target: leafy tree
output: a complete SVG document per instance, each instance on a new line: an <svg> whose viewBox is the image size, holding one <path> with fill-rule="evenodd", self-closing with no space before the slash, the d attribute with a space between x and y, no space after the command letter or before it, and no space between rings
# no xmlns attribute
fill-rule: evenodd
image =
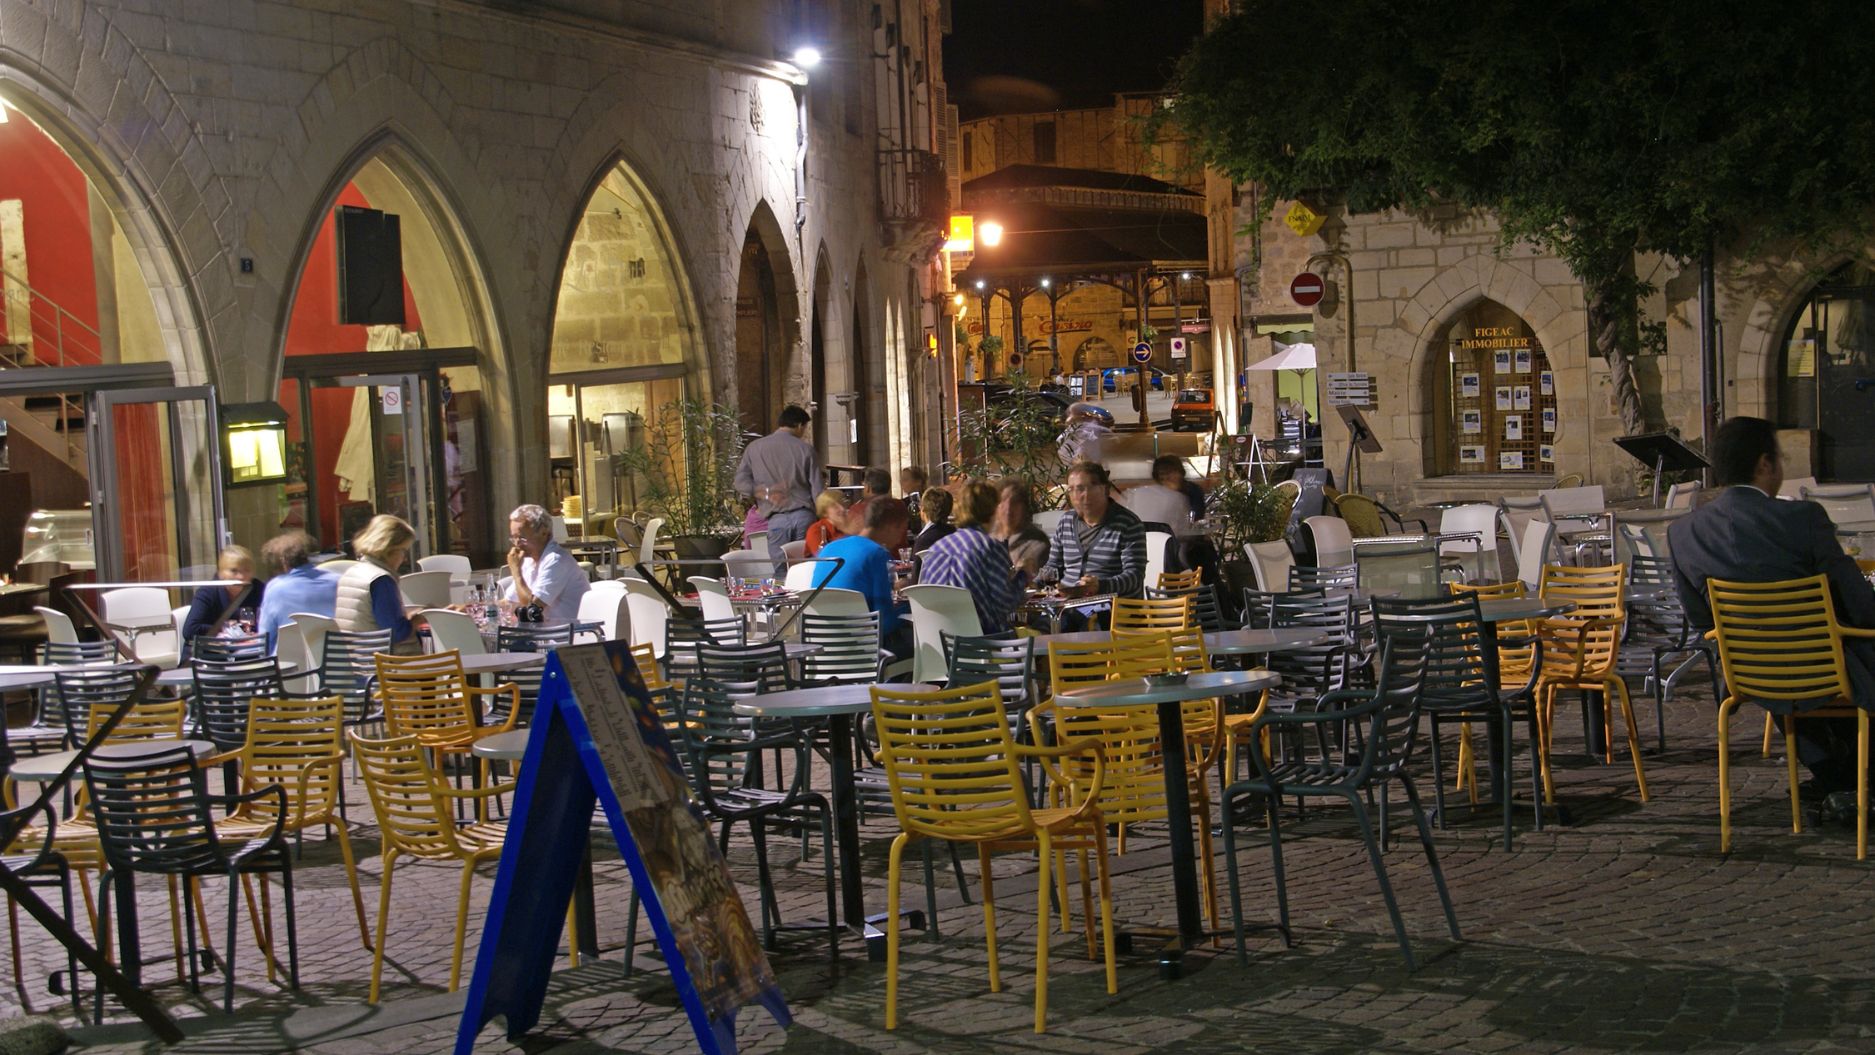
<svg viewBox="0 0 1875 1055"><path fill-rule="evenodd" d="M1817 244L1860 235L1875 191L1875 4L1804 0L1769 6L1756 0L1552 0L1342 0L1305 9L1275 0L1244 0L1197 41L1180 63L1172 119L1190 133L1203 160L1241 182L1258 182L1277 198L1340 194L1353 212L1450 204L1495 213L1507 243L1524 238L1564 259L1585 286L1592 341L1608 362L1626 430L1641 431L1644 416L1631 365L1646 337L1637 302L1651 290L1634 274L1635 253L1652 251L1689 260L1715 246L1748 253L1774 238Z"/></svg>

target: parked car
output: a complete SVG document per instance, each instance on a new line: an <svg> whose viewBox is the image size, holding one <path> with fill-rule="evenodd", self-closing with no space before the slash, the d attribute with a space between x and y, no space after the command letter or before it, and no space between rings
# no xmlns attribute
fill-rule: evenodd
<svg viewBox="0 0 1875 1055"><path fill-rule="evenodd" d="M1142 368L1134 366L1106 368L1102 372L1102 384L1105 391L1112 392L1117 390L1119 376ZM1151 387L1161 391L1164 387L1164 372L1155 367L1148 366L1143 368L1148 371Z"/></svg>
<svg viewBox="0 0 1875 1055"><path fill-rule="evenodd" d="M1171 426L1174 431L1180 431L1191 425L1199 431L1209 430L1214 420L1215 412L1212 390L1207 388L1187 388L1178 391L1171 406Z"/></svg>

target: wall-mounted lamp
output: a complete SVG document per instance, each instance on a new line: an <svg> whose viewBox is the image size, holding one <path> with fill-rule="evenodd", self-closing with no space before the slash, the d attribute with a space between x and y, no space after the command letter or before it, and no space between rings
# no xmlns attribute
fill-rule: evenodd
<svg viewBox="0 0 1875 1055"><path fill-rule="evenodd" d="M228 486L281 483L286 480L286 444L287 412L276 402L257 402L225 405L221 410L228 480Z"/></svg>
<svg viewBox="0 0 1875 1055"><path fill-rule="evenodd" d="M822 61L823 56L819 49L808 44L797 48L792 54L791 59L795 65L804 70L811 70L817 67Z"/></svg>

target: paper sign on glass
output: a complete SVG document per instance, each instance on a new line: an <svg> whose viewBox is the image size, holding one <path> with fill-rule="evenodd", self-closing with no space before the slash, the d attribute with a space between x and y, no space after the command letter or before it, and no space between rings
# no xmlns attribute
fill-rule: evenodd
<svg viewBox="0 0 1875 1055"><path fill-rule="evenodd" d="M1541 461L1547 463L1551 463L1555 462L1553 445L1544 444L1539 447L1539 456Z"/></svg>
<svg viewBox="0 0 1875 1055"><path fill-rule="evenodd" d="M1495 405L1497 410L1512 410L1512 394L1510 386L1495 386Z"/></svg>
<svg viewBox="0 0 1875 1055"><path fill-rule="evenodd" d="M1531 373L1532 363L1532 351L1528 348L1515 350L1515 373L1526 374Z"/></svg>
<svg viewBox="0 0 1875 1055"><path fill-rule="evenodd" d="M1557 413L1554 407L1543 408L1542 415L1542 431L1546 434L1554 434L1557 430Z"/></svg>
<svg viewBox="0 0 1875 1055"><path fill-rule="evenodd" d="M1460 462L1467 464L1483 464L1485 460L1485 448L1481 446L1460 446Z"/></svg>
<svg viewBox="0 0 1875 1055"><path fill-rule="evenodd" d="M1539 390L1541 394L1547 396L1554 395L1554 381L1553 372L1549 371L1543 371L1539 373Z"/></svg>
<svg viewBox="0 0 1875 1055"><path fill-rule="evenodd" d="M1523 470L1523 453L1514 451L1500 452L1500 470Z"/></svg>
<svg viewBox="0 0 1875 1055"><path fill-rule="evenodd" d="M1506 440L1519 440L1523 439L1522 415L1509 415L1504 418L1504 436Z"/></svg>
<svg viewBox="0 0 1875 1055"><path fill-rule="evenodd" d="M1494 353L1494 369L1497 374L1506 374L1511 372L1511 352L1507 350L1499 350Z"/></svg>
<svg viewBox="0 0 1875 1055"><path fill-rule="evenodd" d="M1462 418L1462 432L1467 433L1482 433L1482 415L1480 410L1471 409L1463 411Z"/></svg>
<svg viewBox="0 0 1875 1055"><path fill-rule="evenodd" d="M1481 392L1480 375L1476 373L1465 373L1460 375L1460 398L1477 398Z"/></svg>
<svg viewBox="0 0 1875 1055"><path fill-rule="evenodd" d="M1532 408L1532 394L1530 385L1519 385L1514 387L1513 399L1514 409L1519 410L1528 410Z"/></svg>

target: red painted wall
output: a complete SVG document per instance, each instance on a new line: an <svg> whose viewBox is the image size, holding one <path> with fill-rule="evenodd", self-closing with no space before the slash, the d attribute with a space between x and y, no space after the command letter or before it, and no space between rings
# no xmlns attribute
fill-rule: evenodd
<svg viewBox="0 0 1875 1055"><path fill-rule="evenodd" d="M0 198L21 200L29 284L89 327L98 327L98 298L94 268L86 177L61 147L21 113L9 109L6 122L0 125ZM100 354L94 337L70 334L63 344L68 365L97 364ZM55 346L51 320L35 320L35 340L40 356L49 358Z"/></svg>
<svg viewBox="0 0 1875 1055"><path fill-rule="evenodd" d="M285 353L290 356L365 351L368 327L338 323L336 239L334 213L328 212L312 245L296 293L285 341ZM353 389L315 388L311 396L314 420L313 479L321 512L320 523L306 527L327 546L336 546L340 540L338 508L341 501L335 467L350 419ZM340 206L372 207L354 184L348 184L336 199L334 210ZM406 329L421 331L421 321L407 280L404 284ZM289 412L300 437L298 393L283 389L281 403Z"/></svg>

